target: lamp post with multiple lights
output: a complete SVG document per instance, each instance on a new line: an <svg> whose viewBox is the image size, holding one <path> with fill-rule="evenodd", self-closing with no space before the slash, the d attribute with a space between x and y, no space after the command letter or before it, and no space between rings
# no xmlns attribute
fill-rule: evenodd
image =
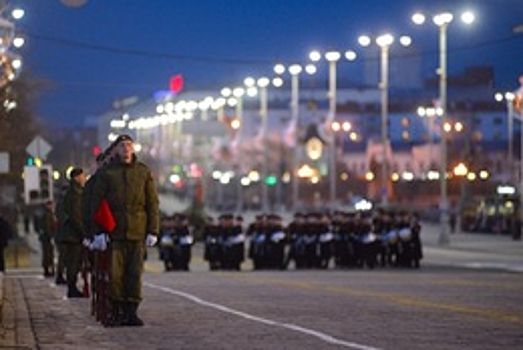
<svg viewBox="0 0 523 350"><path fill-rule="evenodd" d="M329 88L328 92L329 106L329 111L327 121L327 126L331 134L329 152L329 175L329 190L331 207L334 209L337 201L337 167L336 146L335 137L332 131L332 123L336 120L337 106L337 63L342 57L341 53L337 51L328 51L324 54L324 58L329 62ZM317 51L312 51L309 55L310 60L317 63L322 57L321 53ZM347 60L352 61L357 57L354 51L346 51L345 56Z"/></svg>
<svg viewBox="0 0 523 350"><path fill-rule="evenodd" d="M304 69L301 64L292 64L287 68L282 64L276 64L274 67L274 73L280 76L288 71L291 76L291 124L294 129L293 142L294 140L292 163L290 168L292 173L292 206L295 210L297 207L299 198L298 193L298 183L299 179L297 174L299 149L297 134L299 125L299 77ZM309 74L313 74L317 71L313 64L305 66L305 72Z"/></svg>
<svg viewBox="0 0 523 350"><path fill-rule="evenodd" d="M389 74L388 70L389 62L389 51L391 46L394 42L394 35L387 33L375 37L375 42L380 48L380 68L381 75L379 87L381 91L381 134L382 152L381 175L381 183L380 194L382 206L387 206L389 196L387 186L388 179L387 158L387 150L389 142L388 137L388 103L389 81ZM372 39L368 35L363 35L358 38L359 45L366 47L372 43ZM411 38L407 36L400 36L400 44L404 46L409 46L411 43Z"/></svg>
<svg viewBox="0 0 523 350"><path fill-rule="evenodd" d="M447 121L447 32L449 24L453 21L454 15L449 12L444 12L433 15L433 22L439 27L439 67L438 71L439 77L439 107L442 113L442 125L445 125ZM450 245L449 228L449 211L447 187L447 142L445 134L442 132L440 152L440 227L439 245ZM461 20L468 25L474 21L474 15L468 11L461 14ZM420 25L424 23L426 18L424 14L417 13L412 16L412 21L416 24Z"/></svg>

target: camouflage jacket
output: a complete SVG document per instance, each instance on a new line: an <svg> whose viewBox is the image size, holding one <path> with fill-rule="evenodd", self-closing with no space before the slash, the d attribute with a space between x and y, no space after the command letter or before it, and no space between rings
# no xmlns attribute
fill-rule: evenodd
<svg viewBox="0 0 523 350"><path fill-rule="evenodd" d="M82 209L82 200L83 188L79 185L71 181L71 184L64 196L61 209L63 212L60 216L64 219L61 229L62 241L66 243L81 243L84 236L84 231Z"/></svg>
<svg viewBox="0 0 523 350"><path fill-rule="evenodd" d="M97 178L90 192L89 207L89 212L95 214L101 202L105 198L108 202L116 222L116 227L111 234L111 240L144 240L147 234L159 235L159 201L155 184L150 171L146 165L135 160L128 164L117 160L98 171ZM93 229L99 231L96 224ZM99 232L91 232L95 234Z"/></svg>

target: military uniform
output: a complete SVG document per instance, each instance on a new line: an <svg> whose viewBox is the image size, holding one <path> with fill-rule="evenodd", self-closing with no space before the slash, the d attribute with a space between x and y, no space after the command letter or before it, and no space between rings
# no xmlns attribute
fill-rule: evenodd
<svg viewBox="0 0 523 350"><path fill-rule="evenodd" d="M54 251L53 238L54 238L57 225L56 219L53 208L53 202L49 202L45 204L45 208L44 213L41 219L42 221L38 226L39 228L38 237L41 244L42 256L42 267L44 271L44 277L50 277L54 276Z"/></svg>
<svg viewBox="0 0 523 350"><path fill-rule="evenodd" d="M82 184L74 180L77 176L81 176L84 172L80 169L73 169L71 173L71 178L70 185L64 196L62 205L64 219L62 237L61 241L65 247L65 259L66 277L68 288L67 297L81 297L84 295L77 289L77 279L81 268L83 248L82 243L84 232L82 212L82 199L83 189Z"/></svg>
<svg viewBox="0 0 523 350"><path fill-rule="evenodd" d="M149 168L145 164L138 162L133 153L131 162L127 163L117 157L108 165L99 171L98 179L94 184L90 201L90 212L95 213L103 199L106 199L113 214L116 224L114 231L110 233L111 251L111 282L109 296L116 310L123 310L123 318L127 318L128 325L143 325L142 321L137 318L136 313L139 303L142 299L142 276L144 259L145 243L147 235L158 236L159 230L159 202L156 187ZM126 141L122 138L119 142Z"/></svg>
<svg viewBox="0 0 523 350"><path fill-rule="evenodd" d="M208 217L205 225L203 231L203 238L205 243L204 254L204 260L208 261L210 270L216 270L220 268L222 259L221 238L218 227L215 223L213 217Z"/></svg>

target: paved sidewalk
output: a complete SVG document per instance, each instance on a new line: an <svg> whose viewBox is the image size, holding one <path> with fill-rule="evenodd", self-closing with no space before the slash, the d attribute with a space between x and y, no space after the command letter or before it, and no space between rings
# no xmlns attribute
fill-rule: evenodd
<svg viewBox="0 0 523 350"><path fill-rule="evenodd" d="M423 264L453 266L468 268L498 269L507 271L523 273L523 240L513 240L511 236L507 235L500 235L484 233L464 233L459 231L453 234L449 234L449 244L444 246L439 245L441 230L439 225L425 222L422 229L422 241L424 245L424 257Z"/></svg>

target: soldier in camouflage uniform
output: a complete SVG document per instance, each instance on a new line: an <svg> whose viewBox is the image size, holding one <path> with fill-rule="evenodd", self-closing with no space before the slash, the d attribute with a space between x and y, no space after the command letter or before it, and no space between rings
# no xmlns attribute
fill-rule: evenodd
<svg viewBox="0 0 523 350"><path fill-rule="evenodd" d="M107 200L116 221L116 227L110 235L111 263L110 277L111 281L109 296L113 306L113 318L112 325L142 326L143 322L137 315L137 309L142 297L142 274L143 270L145 245L155 246L159 230L159 201L155 184L150 170L146 165L138 161L134 152L134 144L132 138L127 135L120 135L115 142L117 155L109 165L101 169L93 186L90 201L91 213L95 213L103 199Z"/></svg>
<svg viewBox="0 0 523 350"><path fill-rule="evenodd" d="M44 213L38 226L38 237L41 245L42 259L42 265L44 272L44 277L54 277L54 248L53 241L57 226L54 210L54 205L52 201L49 201L44 204Z"/></svg>
<svg viewBox="0 0 523 350"><path fill-rule="evenodd" d="M82 198L83 190L86 180L86 175L82 169L78 168L73 168L70 173L70 185L65 194L63 199L62 208L64 221L63 226L63 237L61 241L65 244L65 262L67 286L68 286L67 297L72 298L83 297L83 293L78 290L77 285L78 275L81 269L83 248L82 243L84 232L82 212Z"/></svg>

